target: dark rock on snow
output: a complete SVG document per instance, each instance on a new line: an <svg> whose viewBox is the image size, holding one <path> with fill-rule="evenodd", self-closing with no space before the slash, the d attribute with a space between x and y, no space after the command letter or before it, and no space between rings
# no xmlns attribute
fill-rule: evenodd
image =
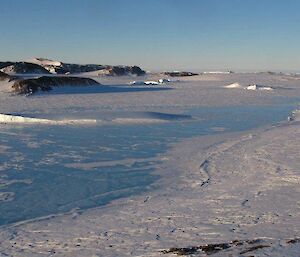
<svg viewBox="0 0 300 257"><path fill-rule="evenodd" d="M140 76L145 74L144 70L137 66L112 66L108 65L88 64L73 64L53 61L41 58L37 58L30 62L0 62L0 68L4 73L27 74L78 74L88 72L96 71L100 71L99 75L117 76L130 75Z"/></svg>
<svg viewBox="0 0 300 257"><path fill-rule="evenodd" d="M25 62L17 62L12 64L11 64L2 68L2 71L6 73L27 74L50 74L50 72L43 67L39 65L31 63ZM9 64L9 62L6 63Z"/></svg>
<svg viewBox="0 0 300 257"><path fill-rule="evenodd" d="M99 71L99 75L117 76L128 75L143 75L146 73L142 69L136 66L112 66L108 65L90 64L77 64L65 63L51 60L43 58L34 58L33 62L43 67L52 73L57 74L76 74L97 71Z"/></svg>
<svg viewBox="0 0 300 257"><path fill-rule="evenodd" d="M0 69L1 69L14 64L14 62L0 62Z"/></svg>
<svg viewBox="0 0 300 257"><path fill-rule="evenodd" d="M164 75L167 75L173 77L179 77L194 76L198 75L200 74L190 72L182 71L177 71L179 72L175 71L177 72L164 72Z"/></svg>
<svg viewBox="0 0 300 257"><path fill-rule="evenodd" d="M143 71L140 67L136 66L114 66L106 68L108 71L108 75L112 76L116 76L133 75L140 76L145 75L145 71Z"/></svg>
<svg viewBox="0 0 300 257"><path fill-rule="evenodd" d="M9 80L10 78L10 76L9 75L5 73L0 71L0 81Z"/></svg>
<svg viewBox="0 0 300 257"><path fill-rule="evenodd" d="M81 73L94 71L104 69L104 66L102 65L90 64L85 65L75 64L60 63L62 64L59 66L49 66L49 65L45 68L57 74L77 74Z"/></svg>
<svg viewBox="0 0 300 257"><path fill-rule="evenodd" d="M66 86L87 86L100 85L98 82L92 79L88 78L76 77L54 76L42 76L42 77L30 79L25 79L19 80L14 83L12 87L13 91L18 94L32 94L38 91L49 91L53 89L53 87Z"/></svg>
<svg viewBox="0 0 300 257"><path fill-rule="evenodd" d="M117 76L130 75L134 75L138 76L143 75L146 73L140 67L134 66L109 66L93 64L82 65L78 64L71 64L61 63L61 66L55 66L49 67L51 66L44 67L47 69L57 74L78 74L88 72L99 71L99 75Z"/></svg>

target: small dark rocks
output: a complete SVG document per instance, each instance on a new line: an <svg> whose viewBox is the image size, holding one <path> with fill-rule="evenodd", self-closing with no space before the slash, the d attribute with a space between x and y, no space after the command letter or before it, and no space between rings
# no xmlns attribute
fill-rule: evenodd
<svg viewBox="0 0 300 257"><path fill-rule="evenodd" d="M300 243L300 238L296 238L294 239L288 240L287 243L289 244L293 244Z"/></svg>
<svg viewBox="0 0 300 257"><path fill-rule="evenodd" d="M256 250L271 247L268 245L256 245L258 246L254 246L246 249L240 252L240 254L243 254L251 252Z"/></svg>
<svg viewBox="0 0 300 257"><path fill-rule="evenodd" d="M168 250L161 251L165 254L173 253L171 254L182 255L190 255L199 253L204 253L207 255L212 255L221 251L227 250L231 248L235 248L239 249L241 255L242 254L243 254L255 251L261 249L266 248L272 246L269 244L263 244L263 240L259 239L256 239L252 240L235 240L228 243L207 244L205 245L188 247L184 248L171 248ZM287 242L287 243L291 243L300 241L300 239L295 239Z"/></svg>
<svg viewBox="0 0 300 257"><path fill-rule="evenodd" d="M194 247L180 248L171 248L168 250L161 251L165 254L170 253L171 253L179 255L189 255L194 254L199 251L205 252L208 255L216 253L222 250L223 250L227 249L231 247L231 245L227 243L223 243L219 244L209 244L201 246Z"/></svg>

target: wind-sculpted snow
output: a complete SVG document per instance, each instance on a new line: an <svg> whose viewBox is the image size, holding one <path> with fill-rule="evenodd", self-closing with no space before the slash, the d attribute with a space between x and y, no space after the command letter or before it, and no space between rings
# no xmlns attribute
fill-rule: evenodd
<svg viewBox="0 0 300 257"><path fill-rule="evenodd" d="M237 83L234 83L230 84L226 86L223 87L225 88L232 89L239 88L243 88L241 84Z"/></svg>
<svg viewBox="0 0 300 257"><path fill-rule="evenodd" d="M40 119L48 119L52 115L53 120L66 120L66 115L70 119L90 118L97 120L97 124L87 128L62 126L56 128L32 126L22 133L23 126L2 125L3 141L1 168L7 173L7 180L17 175L24 179L23 165L28 165L28 171L41 178L33 180L33 184L43 182L43 186L38 185L36 191L31 190L40 202L27 198L26 211L38 210L38 203L43 203L46 209L51 204L61 212L73 210L70 214L47 217L2 227L0 231L0 255L29 257L53 254L59 256L166 256L177 254L193 254L204 255L204 251L221 251L211 256L280 256L298 257L300 246L299 233L300 229L299 202L299 143L297 139L300 134L299 122L293 122L270 129L248 132L242 135L220 134L223 130L231 133L230 127L235 130L249 122L251 128L283 120L291 110L280 117L280 111L286 104L297 103L300 91L298 77L276 74L203 74L199 76L180 78L181 82L172 84L172 90L157 90L153 87L134 87L125 85L133 78L101 78L101 83L108 84L109 93L53 94L36 95L29 97L1 95L0 107L2 113L26 113L23 118L31 116ZM74 195L65 193L69 188L79 190L84 197L94 204L95 197L86 198L92 186L98 190L99 184L111 177L110 169L116 166L116 173L122 168L127 172L122 183L132 182L127 175L135 171L135 177L144 178L144 173L140 173L140 166L153 169L159 178L152 187L142 184L143 188L155 189L137 195L117 200L105 206L89 210L71 209L79 203L72 200L72 208L63 211L61 200ZM178 116L162 117L161 113L154 114L148 111L184 113L188 108L199 108L201 115L191 111L192 116L203 118L200 122L169 124L124 127L123 124L140 121L182 119ZM13 188L3 188L1 198L4 206L12 205L11 211L3 212L11 220L14 215L22 213L23 199L19 200L20 206L14 203L23 192L12 195ZM192 138L178 144L173 144L182 133L202 133L201 124L208 125L206 132L214 128L214 136ZM157 160L144 156L146 151L150 151L162 142L168 142L174 147L168 152L158 152ZM245 90L246 86L255 84L272 86L273 91L258 90L253 91ZM89 112L120 112L115 115L91 117L85 114ZM142 81L158 81L163 75L149 75ZM270 104L278 105L273 111L275 120L271 119L270 109L263 107ZM95 177L101 169L109 170L103 179ZM138 115L120 115L120 113L134 111L147 111ZM226 89L234 82L240 84L242 89ZM255 107L249 120L244 108ZM208 112L205 106L217 106L218 111ZM118 126L101 127L102 131L98 131L98 124L113 124ZM62 185L55 195L50 187L56 188L56 183ZM52 202L40 190L54 196ZM238 112L223 107L233 104ZM128 143L126 132L133 139L132 144ZM121 158L115 158L115 154L121 149ZM49 167L49 181L44 174ZM17 138L15 145L11 143L13 137ZM22 184L18 182L15 188L20 189ZM34 129L42 136L32 134ZM129 156L135 150L138 156ZM114 179L107 186L116 184ZM9 138L8 133L16 133ZM67 144L62 144L67 136ZM71 130L77 133L65 133ZM163 127L167 132L161 133ZM71 182L75 178L78 183ZM68 182L62 184L62 179Z"/></svg>
<svg viewBox="0 0 300 257"><path fill-rule="evenodd" d="M259 85L253 84L254 85L250 85L245 88L248 90L254 90L252 91L259 90L272 91L273 89L274 88Z"/></svg>
<svg viewBox="0 0 300 257"><path fill-rule="evenodd" d="M105 208L97 208L87 211L74 211L69 214L53 216L35 220L2 230L0 236L0 246L6 255L19 256L37 256L51 252L54 247L58 256L167 256L171 255L220 256L289 256L294 257L299 256L300 243L299 236L299 214L297 210L299 195L298 184L299 145L296 139L300 132L299 125L295 124L256 132L242 136L222 136L193 138L176 145L165 155L160 157L163 161L158 170L162 176L160 183L160 189L121 201L117 201ZM93 172L101 163L88 163L68 164L71 168L83 169L87 172ZM139 160L122 160L121 165L131 165ZM289 155L282 155L283 150ZM143 247L147 239L147 247ZM108 162L108 166L115 163Z"/></svg>
<svg viewBox="0 0 300 257"><path fill-rule="evenodd" d="M192 117L188 115L170 114L165 113L149 112L143 112L139 113L129 113L126 115L119 115L115 114L110 118L105 117L93 118L88 118L80 119L82 118L60 119L52 119L31 117L20 115L4 114L0 114L0 124L33 124L56 125L86 125L90 124L99 125L108 125L117 124L121 125L132 124L137 124L160 123L173 121L180 120L185 120L192 119Z"/></svg>
<svg viewBox="0 0 300 257"><path fill-rule="evenodd" d="M23 123L34 124L32 123L39 124L57 125L74 124L93 124L97 123L97 120L92 119L88 119L68 120L55 120L45 119L26 117L14 115L0 114L0 123L11 124L20 124L18 123L25 124Z"/></svg>
<svg viewBox="0 0 300 257"><path fill-rule="evenodd" d="M237 83L234 83L224 86L224 88L231 89L244 89L252 91L258 91L256 90L263 91L272 91L273 89L272 87L259 85L255 84L251 84L244 87L239 83L235 82Z"/></svg>

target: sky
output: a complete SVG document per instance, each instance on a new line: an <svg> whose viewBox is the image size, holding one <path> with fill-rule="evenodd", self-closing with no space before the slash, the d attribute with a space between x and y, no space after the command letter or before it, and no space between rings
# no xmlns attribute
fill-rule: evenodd
<svg viewBox="0 0 300 257"><path fill-rule="evenodd" d="M84 63L138 65L148 70L263 70L300 71L300 0L294 0L25 0L1 0L0 11L0 61L10 61L28 60L33 57L43 57L73 63Z"/></svg>

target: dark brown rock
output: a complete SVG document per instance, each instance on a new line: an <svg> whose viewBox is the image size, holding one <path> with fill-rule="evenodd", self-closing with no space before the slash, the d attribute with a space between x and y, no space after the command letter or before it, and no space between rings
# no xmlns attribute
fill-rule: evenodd
<svg viewBox="0 0 300 257"><path fill-rule="evenodd" d="M0 62L0 69L1 69L14 64L14 62Z"/></svg>
<svg viewBox="0 0 300 257"><path fill-rule="evenodd" d="M136 66L114 66L106 68L109 72L108 75L112 76L116 76L133 75L140 76L145 75L145 71L143 71L140 67Z"/></svg>
<svg viewBox="0 0 300 257"><path fill-rule="evenodd" d="M58 62L42 58L36 58L31 62L0 62L0 68L3 72L7 73L26 74L67 74L77 74L96 71L100 71L99 75L117 76L130 75L134 75L138 76L145 75L146 72L137 66L117 66L94 64L77 64Z"/></svg>
<svg viewBox="0 0 300 257"><path fill-rule="evenodd" d="M10 76L9 75L5 73L0 71L0 81L9 80L10 78Z"/></svg>
<svg viewBox="0 0 300 257"><path fill-rule="evenodd" d="M115 66L95 64L76 64L59 62L50 60L43 58L36 58L33 62L44 67L44 68L53 73L60 74L76 74L97 71L99 71L99 75L117 76L130 75L136 75L138 76L146 74L140 67L136 66Z"/></svg>
<svg viewBox="0 0 300 257"><path fill-rule="evenodd" d="M96 81L94 80L89 78L75 77L53 76L44 76L39 78L27 79L19 80L14 83L12 87L14 92L18 94L32 94L38 91L49 91L53 89L53 87L66 86L86 86L101 85Z"/></svg>
<svg viewBox="0 0 300 257"><path fill-rule="evenodd" d="M176 72L178 71L174 72L164 72L164 76L165 75L173 77L181 77L194 76L199 75L199 74L191 72L181 71Z"/></svg>
<svg viewBox="0 0 300 257"><path fill-rule="evenodd" d="M216 253L220 251L225 250L231 247L231 244L223 243L219 244L211 244L200 246L195 247L179 248L170 248L169 250L165 250L161 252L165 254L171 253L179 255L191 255L196 253L199 251L205 252L208 256L209 255Z"/></svg>
<svg viewBox="0 0 300 257"><path fill-rule="evenodd" d="M7 73L24 74L50 74L50 72L43 67L39 65L31 63L25 62L17 62L2 68L2 72L3 71Z"/></svg>

